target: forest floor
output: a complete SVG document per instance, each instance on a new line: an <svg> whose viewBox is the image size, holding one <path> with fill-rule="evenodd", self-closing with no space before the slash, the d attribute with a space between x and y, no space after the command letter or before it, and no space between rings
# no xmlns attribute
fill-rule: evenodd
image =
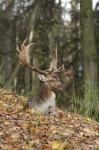
<svg viewBox="0 0 99 150"><path fill-rule="evenodd" d="M0 89L0 150L99 150L99 123L88 118L81 117L80 115L67 112L64 112L60 110L57 110L57 114L51 115L45 115L35 111L31 110L30 109L25 112L23 112L23 105L26 100L23 96L19 96L6 90Z"/></svg>

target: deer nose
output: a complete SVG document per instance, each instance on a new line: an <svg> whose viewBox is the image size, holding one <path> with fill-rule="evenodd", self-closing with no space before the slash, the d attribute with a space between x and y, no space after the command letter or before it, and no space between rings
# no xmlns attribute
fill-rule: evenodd
<svg viewBox="0 0 99 150"><path fill-rule="evenodd" d="M67 89L66 85L63 85L63 90L65 91Z"/></svg>
<svg viewBox="0 0 99 150"><path fill-rule="evenodd" d="M61 90L64 90L65 89L65 85L63 83L60 87Z"/></svg>

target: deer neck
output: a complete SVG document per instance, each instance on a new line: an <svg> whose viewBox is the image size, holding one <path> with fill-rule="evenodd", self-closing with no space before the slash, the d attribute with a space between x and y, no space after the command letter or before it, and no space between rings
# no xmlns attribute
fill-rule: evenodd
<svg viewBox="0 0 99 150"><path fill-rule="evenodd" d="M39 104L35 106L35 109L45 113L52 112L55 110L55 106L56 104L55 99L56 95L55 94L50 88L51 87L49 87L45 84L43 82L42 88L41 86L41 90L39 96L39 100L42 100L38 102L41 102Z"/></svg>
<svg viewBox="0 0 99 150"><path fill-rule="evenodd" d="M51 89L46 83L43 83L41 86L41 90L39 96L41 99L46 101L50 99L54 99L55 100L56 95L55 94Z"/></svg>

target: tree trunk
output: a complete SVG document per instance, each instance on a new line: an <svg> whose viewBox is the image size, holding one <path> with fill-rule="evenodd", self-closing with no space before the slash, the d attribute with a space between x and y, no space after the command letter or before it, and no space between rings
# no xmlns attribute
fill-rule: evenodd
<svg viewBox="0 0 99 150"><path fill-rule="evenodd" d="M81 43L83 55L83 68L84 84L85 94L84 94L86 102L87 108L88 108L91 101L91 100L95 102L97 101L97 70L96 53L96 49L94 33L94 29L93 16L92 5L92 1L90 0L82 0L81 3ZM90 113L87 111L90 109L86 110L86 114ZM87 97L89 93L89 95L91 96Z"/></svg>
<svg viewBox="0 0 99 150"><path fill-rule="evenodd" d="M3 69L2 74L5 81L5 86L6 84L7 88L12 89L12 87L10 86L12 86L9 81L10 78L12 74L13 69L15 66L15 54L16 48L15 50L16 40L16 31L15 33L16 29L15 24L12 20L12 22L9 22L6 20L4 25L2 27L0 31L1 34L4 31L5 34L2 34L1 38L0 36L1 43L0 47L2 51L1 63L3 67Z"/></svg>

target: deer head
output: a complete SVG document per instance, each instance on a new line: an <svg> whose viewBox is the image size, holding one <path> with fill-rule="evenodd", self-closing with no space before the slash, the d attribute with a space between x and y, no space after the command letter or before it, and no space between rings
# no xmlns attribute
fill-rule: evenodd
<svg viewBox="0 0 99 150"><path fill-rule="evenodd" d="M53 91L62 90L64 89L64 86L60 80L59 76L58 78L58 73L62 71L64 68L63 64L61 67L57 68L57 44L56 46L54 54L51 62L50 63L48 70L42 70L38 69L30 64L29 59L29 50L30 46L34 43L30 43L26 45L26 40L24 40L20 47L21 48L17 47L17 51L19 52L19 59L20 63L26 66L32 70L38 73L38 77L40 81L41 81L48 87Z"/></svg>

